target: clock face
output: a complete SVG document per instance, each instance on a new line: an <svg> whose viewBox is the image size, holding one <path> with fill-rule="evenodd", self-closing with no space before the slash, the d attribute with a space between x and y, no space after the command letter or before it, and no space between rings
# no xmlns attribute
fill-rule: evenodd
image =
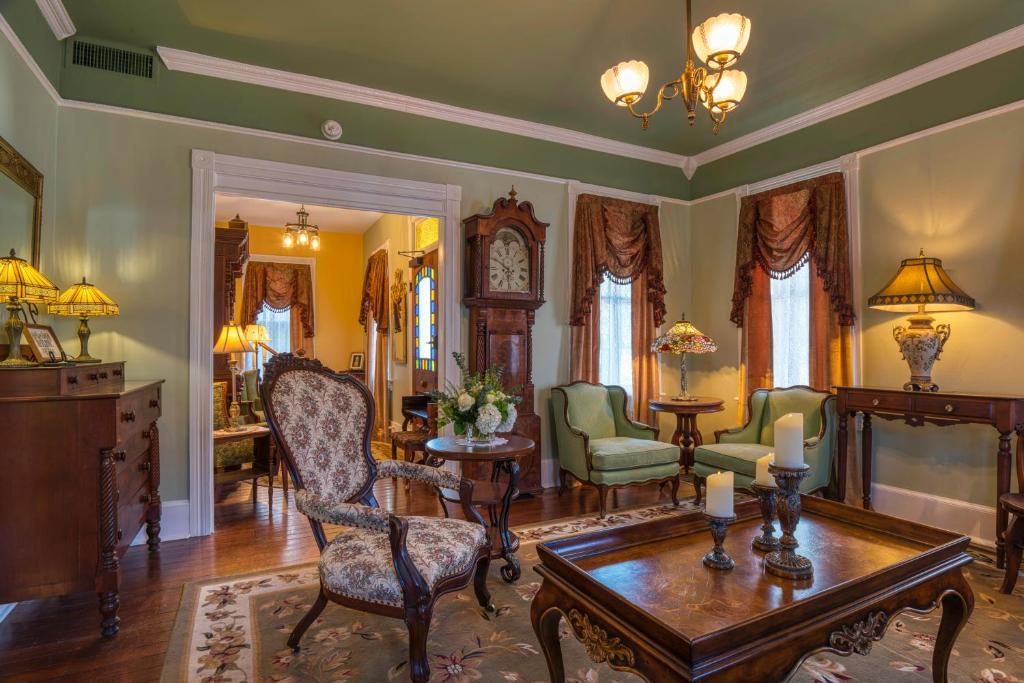
<svg viewBox="0 0 1024 683"><path fill-rule="evenodd" d="M530 293L530 267L529 250L523 236L513 228L506 227L498 230L492 242L489 261L489 289L493 292Z"/></svg>

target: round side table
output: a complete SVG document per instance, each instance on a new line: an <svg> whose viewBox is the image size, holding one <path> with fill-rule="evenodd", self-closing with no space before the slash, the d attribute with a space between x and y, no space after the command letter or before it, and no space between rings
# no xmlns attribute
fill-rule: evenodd
<svg viewBox="0 0 1024 683"><path fill-rule="evenodd" d="M520 564L515 554L519 546L519 539L509 528L508 520L512 501L518 493L519 466L515 457L532 452L536 444L530 439L516 435L506 435L507 443L491 446L459 446L457 437L440 437L429 440L424 447L428 456L436 460L468 462L492 462L492 474L489 481L474 480L473 504L487 508L488 528L492 546L492 559L503 558L507 564L500 569L503 580L510 583L519 579L521 575ZM442 501L458 501L457 492L441 492ZM499 480L503 472L508 474L508 482L504 487ZM500 547L496 547L496 541L500 542Z"/></svg>
<svg viewBox="0 0 1024 683"><path fill-rule="evenodd" d="M657 413L662 412L676 414L676 428L671 440L673 444L680 448L680 463L684 468L684 472L688 474L694 462L694 449L703 444L703 438L697 426L697 418L698 414L721 412L724 408L724 399L700 396L688 401L671 399L666 397L649 401L649 407L651 411Z"/></svg>

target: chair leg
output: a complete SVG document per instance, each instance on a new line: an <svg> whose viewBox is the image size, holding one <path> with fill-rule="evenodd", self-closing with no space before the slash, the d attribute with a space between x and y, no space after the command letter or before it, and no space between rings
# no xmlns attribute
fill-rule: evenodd
<svg viewBox="0 0 1024 683"><path fill-rule="evenodd" d="M678 492L680 484L680 477L678 474L671 480L671 498L674 506L679 507Z"/></svg>
<svg viewBox="0 0 1024 683"><path fill-rule="evenodd" d="M418 614L411 610L407 612L406 622L409 633L409 656L410 678L415 683L428 683L430 676L430 669L427 657L426 647L431 615L427 614Z"/></svg>
<svg viewBox="0 0 1024 683"><path fill-rule="evenodd" d="M702 501L702 489L704 478L700 477L695 474L693 480L693 485L695 489L696 493L695 499L695 503L699 505Z"/></svg>
<svg viewBox="0 0 1024 683"><path fill-rule="evenodd" d="M605 485L598 485L599 509L599 519L602 519L606 517L607 507L607 495L609 488Z"/></svg>
<svg viewBox="0 0 1024 683"><path fill-rule="evenodd" d="M488 612L495 612L496 608L491 601L491 595L487 586L487 580L490 562L490 558L489 553L478 562L474 576L474 590L479 604Z"/></svg>
<svg viewBox="0 0 1024 683"><path fill-rule="evenodd" d="M1012 593L1018 578L1022 557L1022 543L1024 543L1024 517L1017 516L1008 530L1005 534L1005 550L1006 554L1004 579L999 592L1006 594Z"/></svg>
<svg viewBox="0 0 1024 683"><path fill-rule="evenodd" d="M296 626L289 637L287 644L293 651L298 652L300 648L299 643L302 637L307 630L324 609L327 603L327 598L321 587L321 590L315 602L308 612Z"/></svg>
<svg viewBox="0 0 1024 683"><path fill-rule="evenodd" d="M567 474L564 469L559 469L559 476L560 483L559 487L558 494L560 496L568 489Z"/></svg>

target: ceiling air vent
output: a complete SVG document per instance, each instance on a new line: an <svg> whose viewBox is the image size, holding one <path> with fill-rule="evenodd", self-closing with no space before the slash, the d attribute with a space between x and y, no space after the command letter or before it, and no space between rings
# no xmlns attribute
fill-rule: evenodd
<svg viewBox="0 0 1024 683"><path fill-rule="evenodd" d="M74 40L72 48L72 64L117 73L146 78L153 78L153 55L147 52L125 49L82 40Z"/></svg>

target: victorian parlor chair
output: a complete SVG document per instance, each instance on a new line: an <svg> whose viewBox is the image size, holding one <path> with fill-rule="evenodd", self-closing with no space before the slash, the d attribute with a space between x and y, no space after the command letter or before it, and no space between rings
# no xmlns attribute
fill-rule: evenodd
<svg viewBox="0 0 1024 683"><path fill-rule="evenodd" d="M479 513L472 507L472 482L450 472L400 460L374 461L369 447L374 415L372 396L364 385L352 377L334 373L315 360L280 353L267 363L261 391L267 420L281 448L294 483L296 508L307 516L320 551L320 593L310 611L296 625L287 642L297 652L301 639L330 600L350 608L405 620L408 629L410 674L413 681L428 681L430 672L425 649L434 602L443 594L461 590L472 581L479 604L490 612L494 610L486 584L490 553L489 540ZM379 509L372 492L376 479L393 476L416 480L436 486L459 490L466 520L434 517L401 516ZM323 523L345 526L345 530L328 540L324 530Z"/></svg>

